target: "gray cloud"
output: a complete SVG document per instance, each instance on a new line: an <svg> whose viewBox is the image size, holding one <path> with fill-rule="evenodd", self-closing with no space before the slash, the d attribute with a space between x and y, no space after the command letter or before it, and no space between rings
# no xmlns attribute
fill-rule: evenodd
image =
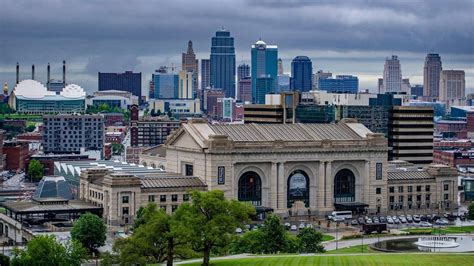
<svg viewBox="0 0 474 266"><path fill-rule="evenodd" d="M375 88L376 75L381 75L384 58L393 52L400 55L404 75L410 76L419 83L425 53L433 51L440 52L446 67L467 69L467 87L474 87L474 4L473 0L429 1L391 1L357 0L348 1L272 0L258 0L236 1L231 0L173 1L124 0L84 1L48 0L39 1L13 0L3 0L0 12L0 81L14 82L14 65L18 60L22 65L22 69L29 69L32 63L45 65L49 62L58 65L65 58L72 72L68 75L70 81L81 85L90 91L95 90L97 85L97 72L134 70L144 72L144 82L157 67L163 64L180 64L180 53L185 51L187 40L193 40L196 51L200 57L209 57L210 39L216 30L223 26L230 30L235 39L238 60L249 61L250 45L260 37L268 43L278 44L280 56L285 59L286 70L289 71L289 60L299 54L311 55L316 69L326 69L338 73L358 74L362 76L361 86L365 88Z"/></svg>

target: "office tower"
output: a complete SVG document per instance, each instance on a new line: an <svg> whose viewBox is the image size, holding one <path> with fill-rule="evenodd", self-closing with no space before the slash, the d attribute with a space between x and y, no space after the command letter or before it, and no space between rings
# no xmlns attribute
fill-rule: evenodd
<svg viewBox="0 0 474 266"><path fill-rule="evenodd" d="M424 70L424 84L423 82L424 93L423 95L428 101L437 100L439 97L440 74L442 69L442 63L439 54L427 54L425 59Z"/></svg>
<svg viewBox="0 0 474 266"><path fill-rule="evenodd" d="M330 72L325 72L322 70L318 70L317 72L313 74L313 85L314 89L320 90L319 89L321 88L319 87L320 81L321 79L330 78L332 77L332 73Z"/></svg>
<svg viewBox="0 0 474 266"><path fill-rule="evenodd" d="M433 134L434 130L433 115L433 107L403 106L393 106L389 116L388 135L388 146L393 148L389 152L389 160L402 160L417 164L428 164L432 162L433 158Z"/></svg>
<svg viewBox="0 0 474 266"><path fill-rule="evenodd" d="M193 50L193 44L191 40L189 40L188 45L187 51L186 53L182 53L182 70L193 73L193 90L197 92L198 90L198 61L195 54Z"/></svg>
<svg viewBox="0 0 474 266"><path fill-rule="evenodd" d="M180 99L194 99L193 82L194 73L192 72L188 72L184 70L183 70L179 72L178 97Z"/></svg>
<svg viewBox="0 0 474 266"><path fill-rule="evenodd" d="M124 73L104 73L98 72L98 87L99 91L110 90L118 90L131 92L133 95L138 96L140 100L142 96L141 89L141 73L134 73L131 71L127 71Z"/></svg>
<svg viewBox="0 0 474 266"><path fill-rule="evenodd" d="M319 82L319 90L323 90L328 92L337 93L358 93L358 77L349 75L337 75L336 78L330 78L320 79Z"/></svg>
<svg viewBox="0 0 474 266"><path fill-rule="evenodd" d="M402 79L401 92L403 93L410 94L411 92L411 86L409 78L404 78L406 79Z"/></svg>
<svg viewBox="0 0 474 266"><path fill-rule="evenodd" d="M284 74L284 70L282 60L281 58L278 58L278 75L282 75Z"/></svg>
<svg viewBox="0 0 474 266"><path fill-rule="evenodd" d="M306 91L310 91L312 88L312 63L310 59L306 56L297 56L292 60L291 67L291 90L295 91L296 90L303 92Z"/></svg>
<svg viewBox="0 0 474 266"><path fill-rule="evenodd" d="M201 59L201 90L203 90L210 86L210 59Z"/></svg>
<svg viewBox="0 0 474 266"><path fill-rule="evenodd" d="M391 58L387 58L384 65L383 80L383 92L397 92L397 93L401 91L402 81L402 76L400 62L397 56L393 54Z"/></svg>
<svg viewBox="0 0 474 266"><path fill-rule="evenodd" d="M225 93L223 90L219 89L213 89L209 90L206 90L204 94L205 100L205 104L208 117L217 118L221 115L219 113L219 109L218 105L222 102L219 99L225 98Z"/></svg>
<svg viewBox="0 0 474 266"><path fill-rule="evenodd" d="M447 107L454 105L464 105L465 99L465 72L462 70L442 70L440 75L439 94L439 100L446 103Z"/></svg>
<svg viewBox="0 0 474 266"><path fill-rule="evenodd" d="M383 78L379 78L378 81L378 93L384 93L383 80Z"/></svg>
<svg viewBox="0 0 474 266"><path fill-rule="evenodd" d="M43 118L44 131L43 138L43 149L44 153L80 153L81 149L90 150L102 150L104 143L104 120L102 115L69 115L59 114L57 115L44 115Z"/></svg>
<svg viewBox="0 0 474 266"><path fill-rule="evenodd" d="M247 64L242 64L238 66L237 71L237 80L239 81L244 78L250 77L250 66Z"/></svg>
<svg viewBox="0 0 474 266"><path fill-rule="evenodd" d="M251 66L252 76L251 74L252 82L252 103L263 104L265 103L265 94L276 92L275 91L277 84L277 69L278 53L278 49L276 45L268 45L261 40L252 45L251 52L251 58L252 62Z"/></svg>
<svg viewBox="0 0 474 266"><path fill-rule="evenodd" d="M239 87L238 94L238 100L243 103L252 101L252 81L251 77L245 77L247 78L242 78L238 83Z"/></svg>
<svg viewBox="0 0 474 266"><path fill-rule="evenodd" d="M290 75L286 74L282 74L284 75L278 75L277 78L277 89L274 91L277 93L285 92L289 92L290 90L290 79L291 81Z"/></svg>
<svg viewBox="0 0 474 266"><path fill-rule="evenodd" d="M419 97L423 96L423 85L413 85L415 86L411 87L411 93L409 94Z"/></svg>
<svg viewBox="0 0 474 266"><path fill-rule="evenodd" d="M168 73L166 67L160 67L160 69L156 70L154 74L152 74L152 81L150 94L150 98L159 99L163 99L178 98L178 93L179 75L172 73Z"/></svg>
<svg viewBox="0 0 474 266"><path fill-rule="evenodd" d="M225 92L226 97L231 97L235 98L235 77L236 73L234 38L230 36L230 32L223 29L216 32L216 36L212 38L210 61L210 83L211 87L223 89Z"/></svg>

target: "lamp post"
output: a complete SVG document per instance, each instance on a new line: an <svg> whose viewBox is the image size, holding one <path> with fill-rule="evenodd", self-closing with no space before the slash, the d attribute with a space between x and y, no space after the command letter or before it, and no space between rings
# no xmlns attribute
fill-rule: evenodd
<svg viewBox="0 0 474 266"><path fill-rule="evenodd" d="M364 234L362 234L361 242L362 240L361 245L361 251L363 254L364 250L363 240L364 238Z"/></svg>
<svg viewBox="0 0 474 266"><path fill-rule="evenodd" d="M338 250L338 233L339 221L337 221L336 224L336 250Z"/></svg>

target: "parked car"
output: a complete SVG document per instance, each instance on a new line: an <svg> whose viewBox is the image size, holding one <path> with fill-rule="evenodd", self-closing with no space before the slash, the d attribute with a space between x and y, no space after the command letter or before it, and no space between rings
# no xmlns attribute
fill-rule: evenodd
<svg viewBox="0 0 474 266"><path fill-rule="evenodd" d="M413 217L410 215L408 215L406 216L407 222L412 223L413 221Z"/></svg>
<svg viewBox="0 0 474 266"><path fill-rule="evenodd" d="M382 216L379 218L379 219L381 223L386 223L386 218Z"/></svg>
<svg viewBox="0 0 474 266"><path fill-rule="evenodd" d="M362 225L363 224L365 224L365 221L363 217L359 217L358 219L358 223Z"/></svg>
<svg viewBox="0 0 474 266"><path fill-rule="evenodd" d="M395 218L397 219L394 219L394 223L396 224L400 224L401 222L399 218Z"/></svg>
<svg viewBox="0 0 474 266"><path fill-rule="evenodd" d="M392 218L391 217L387 217L387 223L392 224L394 224L394 222Z"/></svg>
<svg viewBox="0 0 474 266"><path fill-rule="evenodd" d="M359 224L357 220L353 219L351 222L351 226L352 224L354 226Z"/></svg>
<svg viewBox="0 0 474 266"><path fill-rule="evenodd" d="M284 223L284 226L286 230L289 230L291 226L292 225L288 222Z"/></svg>
<svg viewBox="0 0 474 266"><path fill-rule="evenodd" d="M343 222L345 219L341 217L333 217L332 221L333 220L335 222Z"/></svg>
<svg viewBox="0 0 474 266"><path fill-rule="evenodd" d="M305 224L303 223L301 223L300 222L299 227L300 230L305 228Z"/></svg>
<svg viewBox="0 0 474 266"><path fill-rule="evenodd" d="M423 221L419 223L419 226L422 227L432 227L432 224L428 222L424 221Z"/></svg>
<svg viewBox="0 0 474 266"><path fill-rule="evenodd" d="M419 216L417 215L413 215L413 221L419 223L421 220Z"/></svg>
<svg viewBox="0 0 474 266"><path fill-rule="evenodd" d="M308 224L307 223L305 227L308 228L313 228L313 224L309 223Z"/></svg>
<svg viewBox="0 0 474 266"><path fill-rule="evenodd" d="M297 226L295 225L291 225L290 230L293 231L297 231Z"/></svg>
<svg viewBox="0 0 474 266"><path fill-rule="evenodd" d="M449 221L447 219L443 218L436 220L435 223L437 225L442 225L444 226L449 224Z"/></svg>
<svg viewBox="0 0 474 266"><path fill-rule="evenodd" d="M407 221L406 217L402 216L400 218L401 223L407 223Z"/></svg>
<svg viewBox="0 0 474 266"><path fill-rule="evenodd" d="M241 228L237 227L235 231L238 235L239 234L243 232L243 230Z"/></svg>
<svg viewBox="0 0 474 266"><path fill-rule="evenodd" d="M366 221L366 224L372 224L373 223L372 219L368 218Z"/></svg>

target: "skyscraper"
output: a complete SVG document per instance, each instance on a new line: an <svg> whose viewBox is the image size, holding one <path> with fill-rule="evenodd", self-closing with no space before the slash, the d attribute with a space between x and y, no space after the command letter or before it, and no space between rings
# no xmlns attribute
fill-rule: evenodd
<svg viewBox="0 0 474 266"><path fill-rule="evenodd" d="M429 101L438 99L439 95L440 75L442 68L442 63L439 54L427 54L425 59L424 70L424 82L423 86L424 90L424 95Z"/></svg>
<svg viewBox="0 0 474 266"><path fill-rule="evenodd" d="M466 103L464 103L465 97L465 72L462 70L442 70L440 75L439 94L439 100L446 103L447 107L454 105L462 105Z"/></svg>
<svg viewBox="0 0 474 266"><path fill-rule="evenodd" d="M183 70L182 69L179 73L178 97L178 98L183 99L194 99L193 83L194 79L194 73Z"/></svg>
<svg viewBox="0 0 474 266"><path fill-rule="evenodd" d="M238 66L237 71L237 80L239 81L244 78L249 77L250 77L250 66L247 64L242 64Z"/></svg>
<svg viewBox="0 0 474 266"><path fill-rule="evenodd" d="M331 78L332 77L332 73L330 72L325 72L322 70L318 70L313 76L313 87L316 89L320 89L320 80L327 78Z"/></svg>
<svg viewBox="0 0 474 266"><path fill-rule="evenodd" d="M392 55L391 59L387 58L385 62L384 68L383 79L383 88L384 92L399 92L401 91L402 83L402 77L400 61L399 61L397 56L396 55Z"/></svg>
<svg viewBox="0 0 474 266"><path fill-rule="evenodd" d="M284 73L283 65L282 60L281 58L278 58L278 75L283 75Z"/></svg>
<svg viewBox="0 0 474 266"><path fill-rule="evenodd" d="M291 90L296 90L304 92L312 90L312 63L310 59L306 56L297 56L292 60L291 67Z"/></svg>
<svg viewBox="0 0 474 266"><path fill-rule="evenodd" d="M335 79L334 78L330 78L320 79L319 82L319 90L322 90L333 93L358 93L358 77L349 75L337 75Z"/></svg>
<svg viewBox="0 0 474 266"><path fill-rule="evenodd" d="M178 98L178 91L179 75L172 73L168 73L166 67L162 67L152 75L152 84L150 87L150 98L159 99L163 99Z"/></svg>
<svg viewBox="0 0 474 266"><path fill-rule="evenodd" d="M196 91L198 90L198 61L195 54L193 50L193 45L191 40L189 40L188 45L187 51L186 53L182 53L182 70L193 73L193 90Z"/></svg>
<svg viewBox="0 0 474 266"><path fill-rule="evenodd" d="M124 73L104 73L98 72L98 87L99 91L110 90L118 90L131 92L133 95L138 96L140 100L142 96L141 89L141 73L134 73L131 71L127 71Z"/></svg>
<svg viewBox="0 0 474 266"><path fill-rule="evenodd" d="M210 86L210 59L201 59L201 90L203 90Z"/></svg>
<svg viewBox="0 0 474 266"><path fill-rule="evenodd" d="M225 96L235 98L235 59L234 38L230 36L230 32L223 29L216 32L216 36L212 37L210 61L210 85L215 88L219 88L225 90Z"/></svg>
<svg viewBox="0 0 474 266"><path fill-rule="evenodd" d="M274 92L277 85L277 75L278 49L276 45L268 45L261 40L252 45L251 52L251 59L252 63L251 67L252 75L251 74L252 82L252 99L253 103L261 104L265 104L265 94Z"/></svg>

